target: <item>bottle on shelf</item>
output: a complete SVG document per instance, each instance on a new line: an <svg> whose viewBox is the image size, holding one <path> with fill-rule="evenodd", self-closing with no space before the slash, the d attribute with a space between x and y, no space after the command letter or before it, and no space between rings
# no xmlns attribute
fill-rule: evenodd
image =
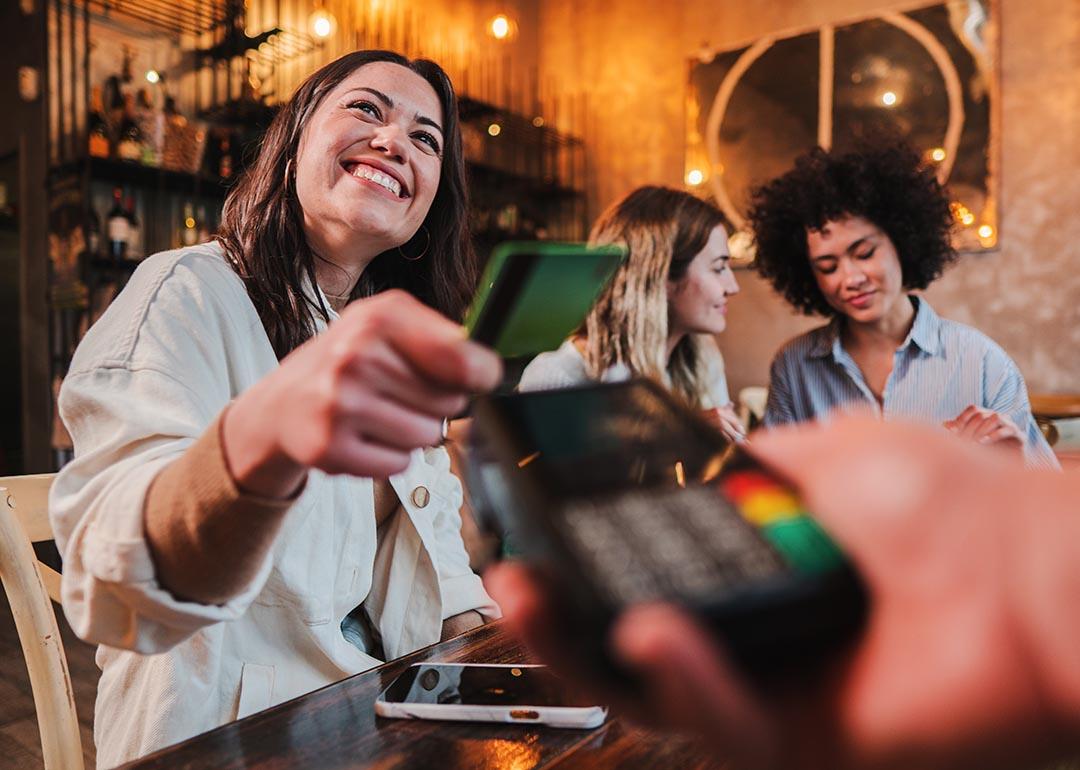
<svg viewBox="0 0 1080 770"><path fill-rule="evenodd" d="M133 80L132 67L133 56L131 50L126 44L123 48L123 63L120 71L109 76L105 81L104 96L105 105L108 109L107 117L112 126L118 126L123 117L125 102L125 95L130 92Z"/></svg>
<svg viewBox="0 0 1080 770"><path fill-rule="evenodd" d="M10 204L8 196L8 186L6 182L0 180L0 229L9 230L14 230L17 226L17 213L14 207Z"/></svg>
<svg viewBox="0 0 1080 770"><path fill-rule="evenodd" d="M106 228L108 240L108 253L111 259L118 261L125 259L130 235L130 222L123 204L123 191L121 187L115 187L113 191L113 203L107 214L106 221Z"/></svg>
<svg viewBox="0 0 1080 770"><path fill-rule="evenodd" d="M199 205L196 210L197 230L196 243L205 243L211 240L213 233L211 232L209 220L206 215L206 209L204 205Z"/></svg>
<svg viewBox="0 0 1080 770"><path fill-rule="evenodd" d="M136 100L135 111L135 120L140 129L143 139L142 146L141 161L144 165L156 167L161 164L161 151L164 139L164 123L165 119L163 110L156 108L149 89L144 88L139 90Z"/></svg>
<svg viewBox="0 0 1080 770"><path fill-rule="evenodd" d="M231 177L233 172L233 160L231 150L230 136L226 132L221 139L220 150L221 152L218 171L218 175L223 179L227 179Z"/></svg>
<svg viewBox="0 0 1080 770"><path fill-rule="evenodd" d="M198 226L194 214L194 209L192 203L186 202L183 208L183 220L181 226L180 239L182 246L192 246L198 243Z"/></svg>
<svg viewBox="0 0 1080 770"><path fill-rule="evenodd" d="M95 207L91 204L87 209L85 228L86 233L85 238L85 246L87 253L93 256L99 256L101 245L101 222Z"/></svg>
<svg viewBox="0 0 1080 770"><path fill-rule="evenodd" d="M126 43L123 47L123 56L120 77L122 93L126 95L132 92L134 80L133 71L134 52Z"/></svg>
<svg viewBox="0 0 1080 770"><path fill-rule="evenodd" d="M128 246L126 251L125 258L130 261L140 261L144 255L143 248L143 239L141 225L136 214L135 199L134 194L129 193L127 197L127 205L125 211L129 224L128 241Z"/></svg>
<svg viewBox="0 0 1080 770"><path fill-rule="evenodd" d="M123 113L117 134L117 156L122 160L137 162L142 161L144 138L135 118L134 109L134 96L130 93L124 96L124 104Z"/></svg>
<svg viewBox="0 0 1080 770"><path fill-rule="evenodd" d="M93 86L92 93L90 111L87 121L88 133L88 150L90 157L109 158L111 151L111 137L108 123L105 116L101 86Z"/></svg>

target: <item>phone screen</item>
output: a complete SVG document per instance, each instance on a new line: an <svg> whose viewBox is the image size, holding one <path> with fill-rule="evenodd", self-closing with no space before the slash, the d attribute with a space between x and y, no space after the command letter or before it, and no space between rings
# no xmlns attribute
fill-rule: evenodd
<svg viewBox="0 0 1080 770"><path fill-rule="evenodd" d="M481 706L590 707L595 705L595 700L590 701L574 693L563 680L558 679L543 666L502 666L434 664L418 664L410 667L389 686L382 697L389 702L403 703Z"/></svg>

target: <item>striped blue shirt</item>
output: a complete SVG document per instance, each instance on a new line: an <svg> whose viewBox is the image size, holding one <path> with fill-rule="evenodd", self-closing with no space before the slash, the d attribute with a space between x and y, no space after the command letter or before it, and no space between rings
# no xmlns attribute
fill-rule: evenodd
<svg viewBox="0 0 1080 770"><path fill-rule="evenodd" d="M970 405L980 406L1011 418L1023 434L1025 458L1030 466L1059 468L1058 462L1032 416L1025 383L1017 367L1000 346L979 331L965 325L939 317L923 298L911 297L916 307L915 321L904 343L895 351L893 368L885 384L882 405L874 396L855 361L841 345L839 319L793 339L780 350L771 364L769 394L764 420L766 427L825 418L834 412L873 412L884 419L900 418L938 425L955 418Z"/></svg>

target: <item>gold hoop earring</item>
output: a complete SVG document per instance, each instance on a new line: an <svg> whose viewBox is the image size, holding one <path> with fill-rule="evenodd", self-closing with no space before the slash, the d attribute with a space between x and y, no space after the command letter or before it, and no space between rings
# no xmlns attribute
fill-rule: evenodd
<svg viewBox="0 0 1080 770"><path fill-rule="evenodd" d="M407 261L418 261L426 255L431 243L431 237L429 232L425 225L422 225L421 229L425 233L426 239L425 245L420 254L414 257L407 256L402 250L401 245L397 249L400 256Z"/></svg>

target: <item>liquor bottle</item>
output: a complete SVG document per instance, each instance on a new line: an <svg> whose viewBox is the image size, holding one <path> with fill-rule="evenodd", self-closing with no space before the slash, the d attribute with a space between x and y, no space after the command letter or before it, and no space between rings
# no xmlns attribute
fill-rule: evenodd
<svg viewBox="0 0 1080 770"><path fill-rule="evenodd" d="M123 189L116 186L113 191L113 204L107 213L106 224L107 235L109 242L109 255L113 260L120 261L125 259L130 235L130 223L123 205Z"/></svg>
<svg viewBox="0 0 1080 770"><path fill-rule="evenodd" d="M85 245L87 253L96 257L99 253L101 245L101 224L99 216L92 202L88 205L85 228L86 232Z"/></svg>
<svg viewBox="0 0 1080 770"><path fill-rule="evenodd" d="M221 179L227 179L232 176L233 168L233 160L231 152L230 138L227 132L222 138L220 146L221 153L218 172Z"/></svg>
<svg viewBox="0 0 1080 770"><path fill-rule="evenodd" d="M117 156L123 160L138 162L142 159L144 138L134 116L134 96L130 93L124 96L124 105L123 116L120 123L117 136Z"/></svg>
<svg viewBox="0 0 1080 770"><path fill-rule="evenodd" d="M144 256L141 225L136 214L135 203L135 198L133 194L129 194L127 198L127 204L125 213L129 223L128 246L125 256L126 259L132 261L138 261Z"/></svg>
<svg viewBox="0 0 1080 770"><path fill-rule="evenodd" d="M142 146L141 161L144 165L156 167L160 165L164 131L164 114L162 110L155 108L149 89L144 88L139 90L136 100L135 113L135 122L139 126L143 139Z"/></svg>
<svg viewBox="0 0 1080 770"><path fill-rule="evenodd" d="M184 204L183 213L184 214L181 230L181 242L183 246L194 246L198 241L198 230L195 218L192 204L188 202Z"/></svg>
<svg viewBox="0 0 1080 770"><path fill-rule="evenodd" d="M108 124L105 118L103 105L102 90L101 86L94 86L92 92L90 111L88 118L88 150L91 157L108 158L111 150L111 138Z"/></svg>
<svg viewBox="0 0 1080 770"><path fill-rule="evenodd" d="M210 228L209 221L206 215L206 211L205 206L201 205L196 209L197 231L197 243L205 243L210 241L213 235Z"/></svg>
<svg viewBox="0 0 1080 770"><path fill-rule="evenodd" d="M17 213L14 207L10 204L8 196L8 186L6 182L0 180L0 230L10 231L14 231L18 228L17 217Z"/></svg>
<svg viewBox="0 0 1080 770"><path fill-rule="evenodd" d="M123 64L120 72L112 74L106 79L104 96L110 122L112 126L118 126L123 117L125 102L125 95L130 92L133 80L132 69L133 56L130 48L126 44L123 48Z"/></svg>

